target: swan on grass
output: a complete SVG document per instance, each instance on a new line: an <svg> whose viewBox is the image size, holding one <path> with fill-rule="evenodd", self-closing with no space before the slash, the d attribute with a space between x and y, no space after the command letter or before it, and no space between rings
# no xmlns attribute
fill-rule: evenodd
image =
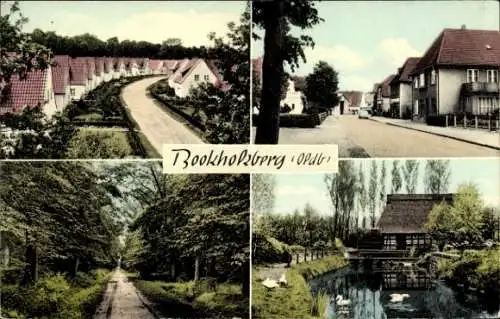
<svg viewBox="0 0 500 319"><path fill-rule="evenodd" d="M350 300L346 299L343 299L342 295L338 295L335 299L336 300L336 304L339 306L346 306L350 304Z"/></svg>
<svg viewBox="0 0 500 319"><path fill-rule="evenodd" d="M409 298L410 296L407 294L399 294L395 293L397 294L391 294L391 302L402 302L405 298Z"/></svg>
<svg viewBox="0 0 500 319"><path fill-rule="evenodd" d="M279 287L279 284L275 281L277 280L272 280L268 278L266 278L262 283L263 286L269 289L271 289Z"/></svg>

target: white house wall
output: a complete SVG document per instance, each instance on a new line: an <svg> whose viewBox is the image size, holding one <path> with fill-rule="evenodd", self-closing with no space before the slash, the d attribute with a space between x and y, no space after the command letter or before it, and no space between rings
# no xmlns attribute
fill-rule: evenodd
<svg viewBox="0 0 500 319"><path fill-rule="evenodd" d="M189 95L191 89L197 87L202 83L209 82L213 84L216 84L217 79L210 69L208 67L204 61L199 62L194 68L187 76L181 84L174 82L174 89L177 96L181 97L185 97ZM195 75L199 75L199 79L197 82L195 79ZM208 76L208 81L204 80L205 76Z"/></svg>
<svg viewBox="0 0 500 319"><path fill-rule="evenodd" d="M53 91L52 74L50 67L47 72L47 80L45 84L44 93L44 103L42 107L43 112L50 118L51 117L58 111L60 111L57 107L55 99L55 95Z"/></svg>
<svg viewBox="0 0 500 319"><path fill-rule="evenodd" d="M412 88L411 84L407 83L400 83L399 95L400 107L400 117L402 117L405 113L411 114L412 102Z"/></svg>
<svg viewBox="0 0 500 319"><path fill-rule="evenodd" d="M71 99L74 100L78 100L82 97L85 92L85 86L83 85L71 85L69 90L74 89L75 93L75 94L71 96Z"/></svg>
<svg viewBox="0 0 500 319"><path fill-rule="evenodd" d="M302 114L303 112L304 107L302 99L302 95L300 91L296 91L295 88L294 82L292 80L288 80L288 86L285 98L281 100L280 105L283 107L286 103L291 109L290 114Z"/></svg>

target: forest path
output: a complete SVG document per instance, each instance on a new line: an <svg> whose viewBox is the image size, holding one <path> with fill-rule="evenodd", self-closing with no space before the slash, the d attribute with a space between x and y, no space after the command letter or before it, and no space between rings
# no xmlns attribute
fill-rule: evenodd
<svg viewBox="0 0 500 319"><path fill-rule="evenodd" d="M155 319L155 317L148 308L143 297L139 293L133 284L121 270L117 269L112 276L107 286L102 303L99 306L94 316L94 319Z"/></svg>

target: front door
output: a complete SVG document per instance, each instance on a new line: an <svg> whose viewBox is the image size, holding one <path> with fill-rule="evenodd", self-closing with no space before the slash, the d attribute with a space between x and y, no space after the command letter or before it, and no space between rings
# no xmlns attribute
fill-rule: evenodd
<svg viewBox="0 0 500 319"><path fill-rule="evenodd" d="M341 115L344 114L344 101L340 101L340 113Z"/></svg>

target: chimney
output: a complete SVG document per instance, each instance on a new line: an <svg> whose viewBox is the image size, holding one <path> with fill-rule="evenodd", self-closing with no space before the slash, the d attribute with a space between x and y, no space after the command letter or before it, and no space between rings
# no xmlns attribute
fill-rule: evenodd
<svg viewBox="0 0 500 319"><path fill-rule="evenodd" d="M462 26L461 24L461 29L464 30L466 29L466 25L464 23Z"/></svg>

